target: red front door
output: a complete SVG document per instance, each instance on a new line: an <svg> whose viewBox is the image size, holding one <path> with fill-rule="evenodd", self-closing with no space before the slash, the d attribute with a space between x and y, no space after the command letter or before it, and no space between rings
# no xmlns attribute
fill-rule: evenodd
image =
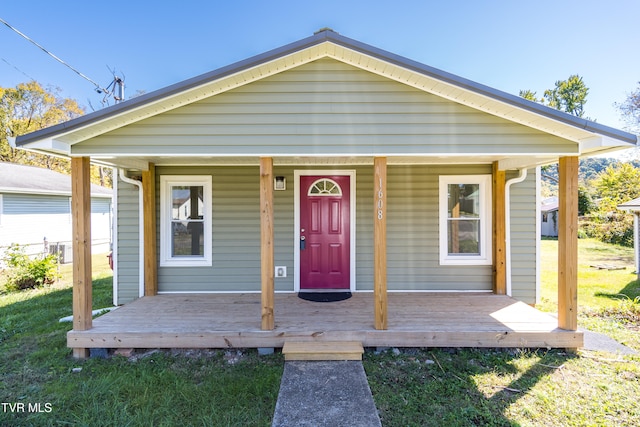
<svg viewBox="0 0 640 427"><path fill-rule="evenodd" d="M300 176L300 290L329 289L350 289L350 176Z"/></svg>

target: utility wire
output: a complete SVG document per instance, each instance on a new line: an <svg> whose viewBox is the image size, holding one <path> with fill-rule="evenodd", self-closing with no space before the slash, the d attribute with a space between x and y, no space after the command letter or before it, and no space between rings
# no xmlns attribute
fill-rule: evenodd
<svg viewBox="0 0 640 427"><path fill-rule="evenodd" d="M22 37L36 46L44 52L56 60L70 69L84 79L88 81L94 85L98 93L109 92L105 89L100 87L100 85L64 61L49 51L29 37L12 26L4 20L5 19L0 18L0 22L4 24L10 29L18 34Z"/></svg>
<svg viewBox="0 0 640 427"><path fill-rule="evenodd" d="M0 57L1 60L5 63L19 72L31 80L35 81L35 79L22 70L5 59L6 58Z"/></svg>

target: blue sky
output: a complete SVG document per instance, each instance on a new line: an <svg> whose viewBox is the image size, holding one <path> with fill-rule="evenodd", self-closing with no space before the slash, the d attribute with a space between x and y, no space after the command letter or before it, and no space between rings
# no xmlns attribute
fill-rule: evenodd
<svg viewBox="0 0 640 427"><path fill-rule="evenodd" d="M125 77L127 96L139 91L149 92L309 36L322 27L331 27L340 34L515 95L521 89L530 89L541 93L572 74L581 74L590 90L585 108L587 116L603 124L621 128L625 126L613 104L623 100L640 82L640 32L638 28L640 2L636 0L542 0L340 1L326 0L314 2L292 1L140 1L116 2L24 0L5 2L0 8L0 17L104 87L111 81L111 68ZM43 84L59 87L63 96L75 99L88 110L100 107L102 96L94 92L94 86L48 56L0 23L0 86L10 87L32 78Z"/></svg>

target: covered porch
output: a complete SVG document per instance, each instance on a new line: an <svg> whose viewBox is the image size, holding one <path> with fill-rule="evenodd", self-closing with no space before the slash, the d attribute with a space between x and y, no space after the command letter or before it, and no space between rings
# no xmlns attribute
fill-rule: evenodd
<svg viewBox="0 0 640 427"><path fill-rule="evenodd" d="M582 334L577 331L576 291L577 287L577 157L560 158L560 203L563 208L559 219L560 241L558 282L559 300L557 318L542 313L524 303L508 296L507 282L505 192L505 172L497 161L493 163L493 291L485 293L387 292L387 157L374 157L372 169L375 186L371 202L373 221L373 292L356 292L352 298L342 303L315 305L298 299L295 293L276 293L274 283L274 228L273 157L260 158L259 178L260 198L260 236L261 292L249 294L158 294L158 273L155 200L156 188L155 165L150 162L142 173L144 233L144 297L94 321L91 317L91 272L89 238L88 198L85 194L89 183L89 158L72 158L74 190L74 329L69 332L68 345L78 358L87 357L89 348L281 347L287 339L301 340L360 341L365 346L444 347L545 347L576 348L582 346Z"/></svg>
<svg viewBox="0 0 640 427"><path fill-rule="evenodd" d="M577 348L583 345L583 332L559 329L557 319L511 297L489 293L388 293L388 324L386 330L376 329L373 319L374 294L369 292L356 292L351 299L335 302L313 302L302 300L294 293L277 293L274 298L275 322L273 329L263 330L260 323L261 299L258 293L236 294L164 294L144 297L95 319L91 329L69 331L67 345L72 348L205 348L281 347L288 341L359 341L366 347L482 347Z"/></svg>

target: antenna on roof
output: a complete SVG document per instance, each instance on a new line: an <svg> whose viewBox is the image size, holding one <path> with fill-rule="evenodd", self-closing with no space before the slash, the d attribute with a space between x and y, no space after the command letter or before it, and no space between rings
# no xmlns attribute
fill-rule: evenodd
<svg viewBox="0 0 640 427"><path fill-rule="evenodd" d="M125 90L124 80L117 76L114 76L114 82L113 80L114 88L114 99L116 102L120 102L124 100L125 93L124 88Z"/></svg>
<svg viewBox="0 0 640 427"><path fill-rule="evenodd" d="M124 77L122 78L116 75L114 70L109 70L112 72L113 78L112 82L101 92L98 93L106 93L102 103L106 103L109 95L113 95L113 98L116 104L125 100L125 90Z"/></svg>

